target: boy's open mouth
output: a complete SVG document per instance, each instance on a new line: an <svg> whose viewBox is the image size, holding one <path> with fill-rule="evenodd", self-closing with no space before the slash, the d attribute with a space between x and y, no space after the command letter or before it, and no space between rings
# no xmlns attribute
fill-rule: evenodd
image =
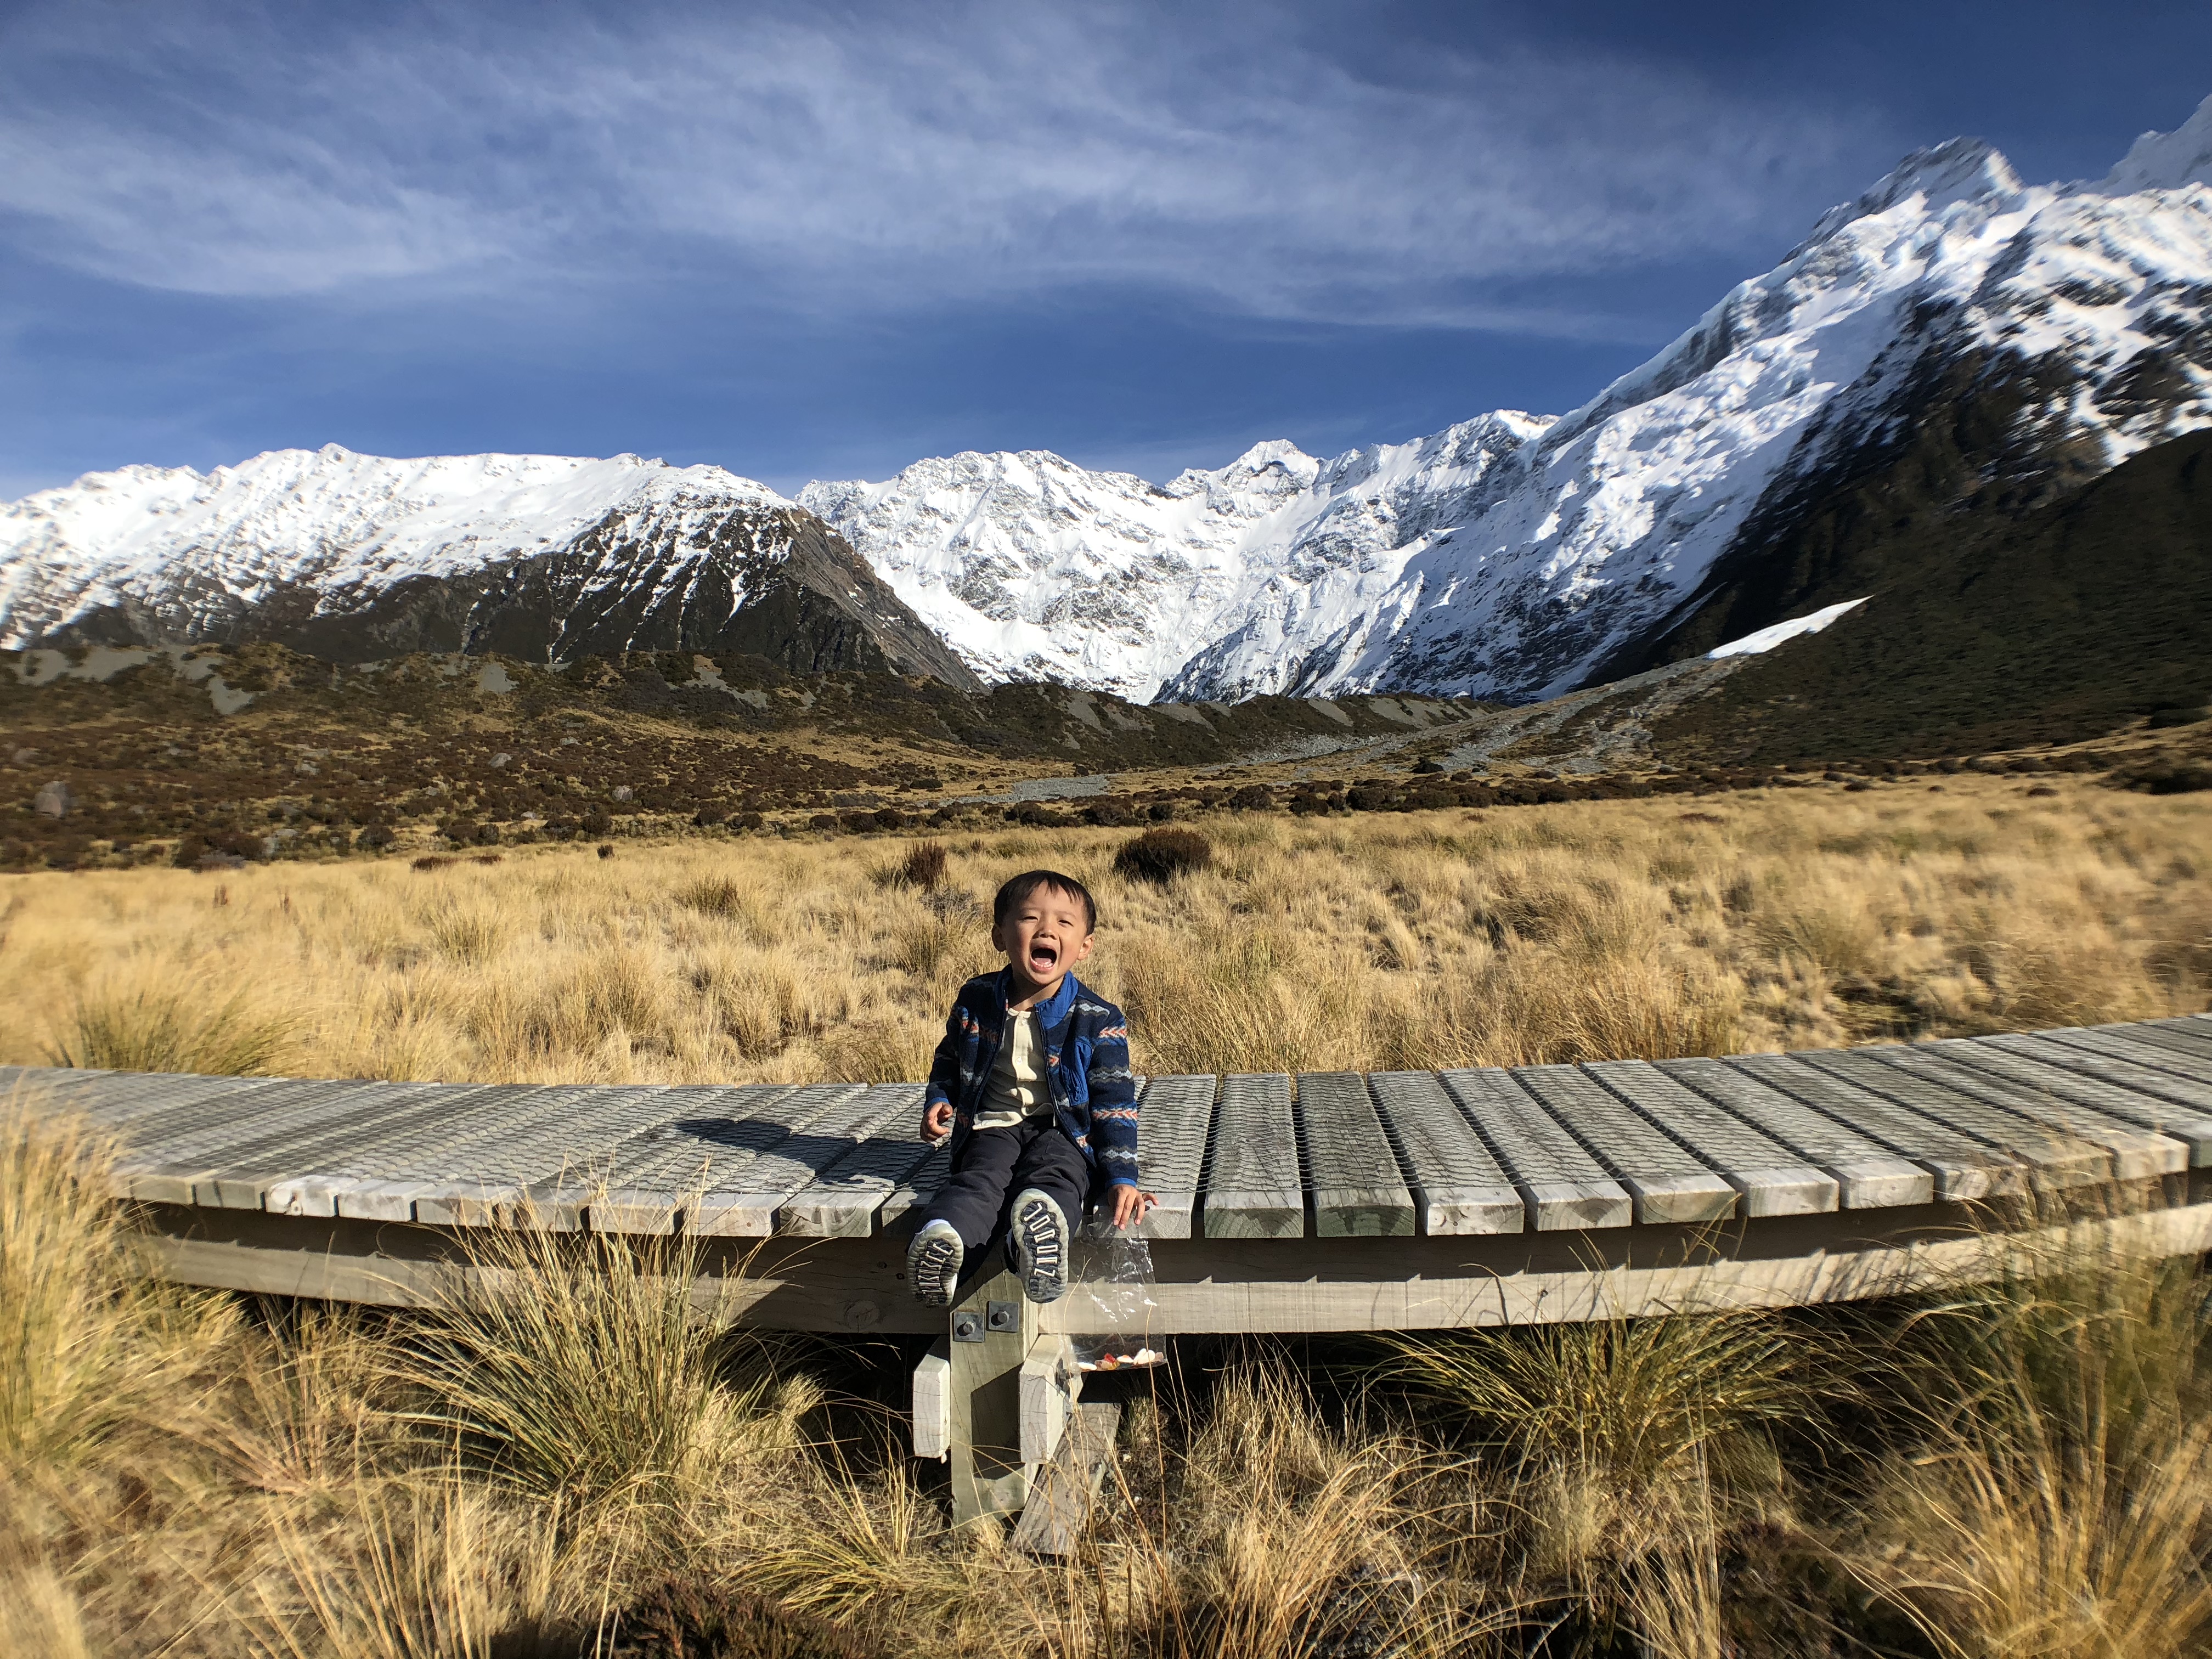
<svg viewBox="0 0 2212 1659"><path fill-rule="evenodd" d="M1031 943L1027 960L1032 970L1040 973L1048 973L1056 967L1058 954L1057 945L1048 942L1039 941Z"/></svg>

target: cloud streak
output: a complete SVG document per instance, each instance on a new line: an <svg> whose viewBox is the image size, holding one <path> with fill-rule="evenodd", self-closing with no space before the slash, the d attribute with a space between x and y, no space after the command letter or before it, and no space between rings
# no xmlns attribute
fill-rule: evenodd
<svg viewBox="0 0 2212 1659"><path fill-rule="evenodd" d="M1601 331L1605 325L1543 296L1547 277L1620 270L1771 239L1775 201L1810 199L1867 133L1851 119L1626 61L1571 60L1516 46L1431 53L1414 74L1382 75L1346 48L1358 15L1233 9L1205 16L1146 5L972 4L868 9L647 7L599 14L556 3L508 11L376 9L341 25L331 11L47 4L17 11L0 30L0 205L21 246L59 266L141 287L228 296L371 295L396 283L512 295L545 286L598 289L677 272L719 277L758 302L823 314L895 316L945 305L1102 288L1173 291L1248 317Z"/></svg>

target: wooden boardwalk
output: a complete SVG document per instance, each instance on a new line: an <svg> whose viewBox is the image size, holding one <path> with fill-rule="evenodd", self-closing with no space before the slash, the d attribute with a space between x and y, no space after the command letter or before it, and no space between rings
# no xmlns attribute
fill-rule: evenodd
<svg viewBox="0 0 2212 1659"><path fill-rule="evenodd" d="M2178 1178L2212 1165L2212 1014L2132 1024L1790 1054L1422 1073L1152 1077L1143 1084L1145 1175L1162 1202L1145 1225L1170 1285L1179 1265L1279 1262L1315 1282L1445 1277L1501 1273L1560 1255L1617 1266L1647 1255L1650 1236L1692 1225L1832 1218L1806 1237L1871 1238L1949 1206L2088 1185ZM921 1085L521 1086L249 1079L0 1067L0 1091L24 1090L46 1109L75 1109L118 1135L117 1195L159 1208L161 1230L183 1240L253 1239L290 1255L320 1242L343 1257L348 1222L456 1229L516 1219L555 1228L812 1243L814 1260L889 1265L945 1169L945 1156L915 1136ZM902 1306L894 1273L848 1321L817 1311L798 1323L933 1329L937 1317ZM404 1263L411 1253L387 1231L367 1253ZM1193 1310L1189 1322L1168 1310L1164 1328L1218 1328ZM1789 1229L1737 1228L1741 1237L1781 1243Z"/></svg>
<svg viewBox="0 0 2212 1659"><path fill-rule="evenodd" d="M1147 1222L1156 1277L1146 1334L1431 1329L1844 1299L1988 1275L2040 1234L2089 1227L2130 1248L2171 1254L2212 1249L2212 1014L2144 1023L1833 1051L1424 1073L1153 1077L1143 1083L1143 1168L1161 1203ZM825 1333L936 1334L915 1381L916 1451L951 1458L956 1516L1018 1511L1047 1468L1072 1492L1061 1429L1080 1419L1071 1336L1096 1328L1083 1292L1040 1310L987 1264L951 1314L919 1306L902 1282L904 1245L947 1160L915 1137L921 1085L519 1086L247 1079L0 1067L0 1087L42 1111L77 1111L117 1138L116 1196L135 1201L162 1273L207 1286L404 1305L451 1297L467 1279L469 1230L492 1224L697 1237L715 1307L749 1323Z"/></svg>

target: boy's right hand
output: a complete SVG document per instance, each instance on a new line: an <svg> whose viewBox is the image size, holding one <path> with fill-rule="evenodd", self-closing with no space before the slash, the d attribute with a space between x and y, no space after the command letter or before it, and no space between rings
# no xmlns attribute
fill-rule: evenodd
<svg viewBox="0 0 2212 1659"><path fill-rule="evenodd" d="M950 1134L953 1125L954 1109L950 1101L939 1101L927 1107L922 1115L921 1126L921 1138L933 1143L943 1140Z"/></svg>

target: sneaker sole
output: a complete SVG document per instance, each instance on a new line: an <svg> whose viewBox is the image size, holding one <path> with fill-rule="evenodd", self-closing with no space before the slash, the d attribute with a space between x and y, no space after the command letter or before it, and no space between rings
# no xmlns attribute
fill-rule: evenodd
<svg viewBox="0 0 2212 1659"><path fill-rule="evenodd" d="M939 1237L921 1243L911 1254L908 1263L909 1282L915 1297L927 1306L949 1307L957 1279L962 1251L958 1240Z"/></svg>
<svg viewBox="0 0 2212 1659"><path fill-rule="evenodd" d="M1013 1234L1016 1243L1016 1268L1028 1300L1041 1304L1054 1302L1066 1293L1068 1237L1064 1217L1048 1199L1027 1205L1014 1218Z"/></svg>

